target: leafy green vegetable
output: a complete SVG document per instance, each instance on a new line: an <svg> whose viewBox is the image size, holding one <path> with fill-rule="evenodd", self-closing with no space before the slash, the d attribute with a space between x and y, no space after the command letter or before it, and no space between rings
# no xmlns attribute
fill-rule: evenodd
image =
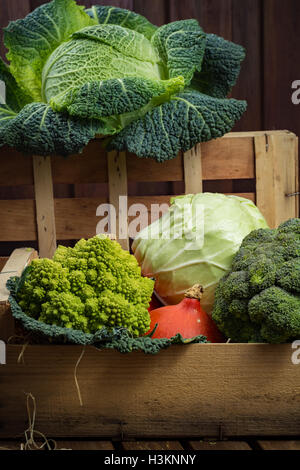
<svg viewBox="0 0 300 470"><path fill-rule="evenodd" d="M150 277L154 277L156 281L155 288L162 299L168 304L177 304L183 299L185 291L197 283L203 285L204 293L200 304L207 313L211 313L214 299L214 292L217 284L223 275L230 270L233 258L240 246L244 237L254 229L263 227L267 227L266 221L253 203L249 200L234 196L227 196L219 194L205 193L201 194L176 197L171 200L171 208L161 218L140 232L133 243L133 251L142 269L143 274Z"/></svg>
<svg viewBox="0 0 300 470"><path fill-rule="evenodd" d="M99 349L106 348L115 349L121 353L129 353L137 350L142 351L146 354L156 354L161 350L174 344L183 345L197 343L207 343L206 337L200 336L189 339L185 339L178 335L170 339L153 339L148 336L134 338L126 328L103 328L94 334L85 333L81 330L75 330L54 325L49 325L34 319L28 316L24 313L16 300L16 292L19 282L19 278L15 278L8 279L7 286L10 292L9 301L14 318L30 336L30 342L41 344L41 343L62 344L68 343L80 345L92 345Z"/></svg>
<svg viewBox="0 0 300 470"><path fill-rule="evenodd" d="M45 259L34 260L17 285L17 298L20 306L25 313L35 319L48 324L82 331L86 333L94 333L105 327L110 328L119 327L126 328L130 334L135 337L144 334L149 330L150 318L148 311L154 284L152 280L141 276L141 271L135 258L121 248L119 244L104 237L95 237L89 240L80 240L74 248L58 247L54 256L53 260Z"/></svg>
<svg viewBox="0 0 300 470"><path fill-rule="evenodd" d="M239 251L234 258L231 271L220 281L216 291L216 299L213 312L213 318L222 332L236 342L258 342L281 343L288 342L299 337L300 333L300 219L292 219L280 225L277 230L263 229L252 231L244 240Z"/></svg>
<svg viewBox="0 0 300 470"><path fill-rule="evenodd" d="M226 98L236 81L244 55L244 48L212 35L206 35L196 20L177 21L158 28L142 16L130 11L108 6L95 6L86 10L73 0L53 0L38 8L23 19L11 22L5 30L4 41L8 51L9 67L0 62L0 79L5 81L8 93L7 103L0 105L0 145L8 144L24 152L45 155L58 154L67 155L80 152L88 142L97 135L108 136L106 140L109 149L134 151L139 157L151 157L161 161L175 157L180 150L188 150L197 143L219 137L230 130L246 109L246 102Z"/></svg>

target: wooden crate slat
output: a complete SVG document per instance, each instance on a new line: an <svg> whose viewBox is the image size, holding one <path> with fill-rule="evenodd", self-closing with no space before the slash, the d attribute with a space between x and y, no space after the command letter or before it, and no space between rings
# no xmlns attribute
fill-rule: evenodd
<svg viewBox="0 0 300 470"><path fill-rule="evenodd" d="M250 179L255 177L254 166L253 133L234 133L212 141L201 144L203 172L203 180L244 179ZM70 184L103 183L108 182L108 175L106 159L107 154L98 140L93 140L85 149L82 154L72 156L65 158L59 156L51 157L52 165L53 182L59 184ZM152 159L144 159L128 153L127 160L128 180L134 182L138 181L143 182L184 181L183 161L181 155L174 159L165 162L161 164ZM17 152L13 149L6 147L1 150L6 162L0 174L0 186L9 186L30 185L34 184L32 169L32 158Z"/></svg>
<svg viewBox="0 0 300 470"><path fill-rule="evenodd" d="M13 251L7 262L1 271L0 284L0 304L7 301L8 297L8 292L6 288L6 283L9 278L13 276L18 276L23 270L33 259L37 257L37 252L31 248L21 248Z"/></svg>
<svg viewBox="0 0 300 470"><path fill-rule="evenodd" d="M7 261L0 274L0 339L6 341L15 333L15 328L14 321L11 315L10 308L8 301L9 293L6 287L6 283L9 278L13 276L19 276L23 270L33 259L37 257L37 252L32 249L21 248L15 250Z"/></svg>
<svg viewBox="0 0 300 470"><path fill-rule="evenodd" d="M202 162L201 145L199 144L194 147L194 148L187 152L183 154L184 164L184 170L185 192L187 194L195 194L203 192L203 181Z"/></svg>
<svg viewBox="0 0 300 470"><path fill-rule="evenodd" d="M235 136L235 139L224 137L201 144L203 176L203 180L246 179L251 179L255 177L254 164L254 150L252 133L251 133L244 137Z"/></svg>
<svg viewBox="0 0 300 470"><path fill-rule="evenodd" d="M100 218L96 216L97 207L108 202L107 198L60 198L54 200L55 208L56 231L58 240L68 240L93 237L96 233L96 228ZM37 240L37 235L35 221L35 204L33 200L0 200L0 210L2 226L0 232L0 241L18 241ZM169 204L171 196L133 196L128 198L128 205L144 203L149 213L151 205ZM237 193L233 195L247 198L255 202L255 193ZM153 211L153 222L162 214L157 211ZM129 223L133 218L129 217ZM149 214L149 224L151 219Z"/></svg>
<svg viewBox="0 0 300 470"><path fill-rule="evenodd" d="M129 441L127 442L122 442L121 445L122 450L127 451L145 450L145 451L149 450L164 451L173 451L175 450L182 451L183 449L182 445L177 441Z"/></svg>
<svg viewBox="0 0 300 470"><path fill-rule="evenodd" d="M109 153L107 156L108 166L109 190L109 201L116 212L116 226L109 229L110 233L116 233L119 242L123 249L129 250L128 229L128 212L120 200L120 197L127 198L128 192L127 179L126 152L118 152L114 151Z"/></svg>
<svg viewBox="0 0 300 470"><path fill-rule="evenodd" d="M252 450L248 443L244 441L190 441L189 444L192 450L201 451L212 451L243 450L250 451Z"/></svg>
<svg viewBox="0 0 300 470"><path fill-rule="evenodd" d="M109 441L102 441L90 440L86 441L82 440L83 441L75 440L68 440L64 441L58 440L56 442L57 446L57 450L63 450L86 451L105 451L114 450L113 442Z"/></svg>
<svg viewBox="0 0 300 470"><path fill-rule="evenodd" d="M73 198L75 199L64 198L64 199L55 199L56 222L57 230L57 238L60 240L64 240L93 237L96 233L96 228L98 223L101 218L96 215L96 212L99 205L107 203L109 201L104 198ZM152 204L153 205L169 204L170 198L172 196L140 196L136 197L129 197L128 202L129 206L133 204L144 204L149 212ZM154 218L158 218L161 213L154 211ZM129 217L129 221L130 223L133 217ZM148 219L150 224L150 216Z"/></svg>
<svg viewBox="0 0 300 470"><path fill-rule="evenodd" d="M56 234L55 215L53 189L52 173L51 168L51 157L33 156L33 162L34 180L36 212L37 229L38 233L39 249L39 254L41 258L50 258L53 256L56 249Z"/></svg>
<svg viewBox="0 0 300 470"><path fill-rule="evenodd" d="M288 130L260 130L258 131L246 131L234 132L230 132L224 135L223 138L234 138L249 137L249 135L254 136L252 137L267 135L277 135L290 134L294 135L293 133Z"/></svg>
<svg viewBox="0 0 300 470"><path fill-rule="evenodd" d="M203 180L242 179L249 179L254 178L254 160L253 137L249 135L233 139L220 138L213 141L201 144L203 159ZM99 142L93 141L86 148L82 154L69 157L65 160L60 157L53 157L53 177L54 183L103 183L108 181L108 173L106 165L106 153L101 147ZM151 182L174 181L183 181L184 176L182 156L178 155L175 159L170 160L163 163L159 163L152 159L146 159L140 158L132 154L127 154L127 165L128 181Z"/></svg>
<svg viewBox="0 0 300 470"><path fill-rule="evenodd" d="M54 157L52 161L53 175L54 183L80 184L91 183L104 183L108 182L107 158L107 153L102 149L97 141L94 141L89 144L82 154L69 157L65 160L60 157ZM143 159L131 154L127 154L127 167L128 181L133 182L139 181L148 182L161 182L166 181L166 176L168 181L183 181L183 173L182 160L179 156L162 164L152 159ZM147 171L144 170L147 166Z"/></svg>
<svg viewBox="0 0 300 470"><path fill-rule="evenodd" d="M0 200L1 227L0 234L0 241L12 241L37 240L37 236L35 204L35 200Z"/></svg>
<svg viewBox="0 0 300 470"><path fill-rule="evenodd" d="M2 271L2 270L9 258L7 257L0 257L0 271Z"/></svg>
<svg viewBox="0 0 300 470"><path fill-rule="evenodd" d="M51 436L70 438L83 437L119 437L123 434L125 438L177 439L186 437L191 440L207 437L217 438L222 424L224 437L237 436L296 436L300 434L300 408L295 406L295 396L300 393L300 369L293 365L291 359L291 345L221 344L206 344L202 345L176 346L162 351L156 356L135 353L124 355L117 352L87 348L77 371L77 376L84 405L80 406L74 380L74 367L83 350L80 346L28 346L24 354L25 364L16 364L22 346L7 345L7 366L0 368L1 394L0 437L7 439L15 437L23 432L26 421L25 390L34 394L37 402L37 429ZM99 389L106 400L99 400Z"/></svg>
<svg viewBox="0 0 300 470"><path fill-rule="evenodd" d="M293 450L300 451L300 440L272 440L274 441L268 440L259 440L257 442L259 446L262 450L270 451L271 450L286 451Z"/></svg>
<svg viewBox="0 0 300 470"><path fill-rule="evenodd" d="M287 195L298 191L298 166L296 144L297 146L297 140L293 134L289 133L280 134L260 135L255 138L256 168L256 178L257 204L264 215L271 228L277 227L282 222L297 215L298 205L298 197L287 197Z"/></svg>

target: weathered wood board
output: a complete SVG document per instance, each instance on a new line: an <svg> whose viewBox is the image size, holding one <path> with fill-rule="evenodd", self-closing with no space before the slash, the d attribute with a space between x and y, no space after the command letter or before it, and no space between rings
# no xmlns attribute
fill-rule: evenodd
<svg viewBox="0 0 300 470"><path fill-rule="evenodd" d="M14 345L7 346L7 365L0 367L1 399L0 438L17 438L27 426L27 419L24 392L30 392L35 396L37 405L36 429L53 437L128 437L143 438L218 437L221 430L224 437L235 436L295 436L300 434L300 409L298 405L300 393L300 366L293 365L291 360L292 350L291 345L206 344L199 345L174 346L152 357L139 352L125 355L112 351L87 348L78 369L77 375L84 406L80 406L74 379L74 368L83 348L74 346L27 346L24 355L24 364L18 364L17 360L22 347Z"/></svg>

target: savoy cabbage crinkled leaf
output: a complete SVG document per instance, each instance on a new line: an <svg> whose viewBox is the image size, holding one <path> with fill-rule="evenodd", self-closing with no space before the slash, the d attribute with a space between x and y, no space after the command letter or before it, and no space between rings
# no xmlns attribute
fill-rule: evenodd
<svg viewBox="0 0 300 470"><path fill-rule="evenodd" d="M195 19L178 21L159 27L153 25L143 16L121 8L97 5L87 9L76 4L75 0L54 0L41 6L24 18L10 23L4 33L4 41L8 51L9 66L0 60L0 79L6 83L6 104L0 104L0 146L7 144L29 154L52 155L69 155L82 151L86 144L97 135L102 135L109 149L128 150L142 157L149 157L162 161L175 157L179 151L186 151L198 143L219 137L230 130L246 109L246 102L226 98L236 82L245 53L242 47L211 34L206 35Z"/></svg>

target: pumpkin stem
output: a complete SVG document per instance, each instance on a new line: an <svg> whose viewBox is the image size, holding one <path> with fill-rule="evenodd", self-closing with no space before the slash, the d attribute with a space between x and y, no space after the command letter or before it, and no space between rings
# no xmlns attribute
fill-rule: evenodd
<svg viewBox="0 0 300 470"><path fill-rule="evenodd" d="M202 286L199 284L197 284L187 290L184 295L185 295L185 299L186 298L196 299L200 301L202 298L204 290Z"/></svg>

